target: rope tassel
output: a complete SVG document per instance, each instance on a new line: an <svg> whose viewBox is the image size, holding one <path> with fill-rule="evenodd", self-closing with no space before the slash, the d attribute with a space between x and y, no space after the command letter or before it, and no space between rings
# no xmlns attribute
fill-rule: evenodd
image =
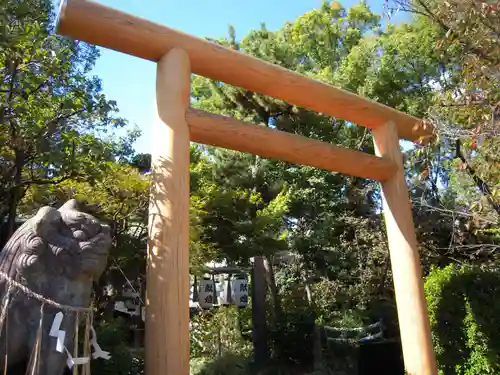
<svg viewBox="0 0 500 375"><path fill-rule="evenodd" d="M40 310L40 318L38 328L36 334L35 342L34 346L30 360L30 365L27 372L28 375L38 375L39 371L39 360L41 349L42 332L44 312L44 306L46 305L42 302Z"/></svg>
<svg viewBox="0 0 500 375"><path fill-rule="evenodd" d="M79 329L79 313L77 312L75 312L75 327L74 346L74 353L73 351L74 358L78 358L78 349ZM78 375L78 366L73 366L73 375Z"/></svg>
<svg viewBox="0 0 500 375"><path fill-rule="evenodd" d="M91 318L91 314L86 314L85 319L85 325L84 346L84 358L89 358L90 356L90 336ZM82 371L82 375L90 375L90 361L86 361L88 362L84 364Z"/></svg>
<svg viewBox="0 0 500 375"><path fill-rule="evenodd" d="M12 284L6 284L7 291L2 302L2 309L0 315L0 333L2 332L4 325L5 321L5 343L4 366L4 370L2 374L7 375L8 357L8 349L9 351L8 342L8 309L10 301L11 294L12 288Z"/></svg>

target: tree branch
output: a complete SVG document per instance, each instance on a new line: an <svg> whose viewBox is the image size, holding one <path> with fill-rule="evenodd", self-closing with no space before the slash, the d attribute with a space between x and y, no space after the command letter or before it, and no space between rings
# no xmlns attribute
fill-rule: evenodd
<svg viewBox="0 0 500 375"><path fill-rule="evenodd" d="M476 185L482 193L485 196L492 207L497 213L500 216L500 203L496 202L494 198L491 190L488 184L482 179L478 175L474 168L471 167L461 149L461 142L458 138L456 141L456 158L460 159L465 167L465 168L468 173L473 179Z"/></svg>
<svg viewBox="0 0 500 375"><path fill-rule="evenodd" d="M0 114L2 123L6 120L6 111L11 109L11 104L13 97L13 93L16 77L17 79L17 70L19 63L17 59L11 62L12 66L11 71L11 77L10 77L7 101L5 105L2 105L1 112ZM9 121L11 139L12 143L12 148L17 151L17 144L16 139L17 131L13 121Z"/></svg>
<svg viewBox="0 0 500 375"><path fill-rule="evenodd" d="M416 2L424 11L421 11L414 7L410 6L407 7L403 10L413 13L422 15L427 17L438 24L443 30L450 33L450 35L460 42L461 45L482 59L494 64L498 64L499 60L489 56L479 49L476 48L464 39L459 37L455 31L449 26L440 18L436 16L436 13L431 10L425 2L424 0L416 0ZM397 1L398 4L403 4L403 1Z"/></svg>
<svg viewBox="0 0 500 375"><path fill-rule="evenodd" d="M69 179L74 178L78 176L75 172L70 174L56 179L32 179L23 181L18 185L14 187L19 187L33 185L56 185L61 183Z"/></svg>

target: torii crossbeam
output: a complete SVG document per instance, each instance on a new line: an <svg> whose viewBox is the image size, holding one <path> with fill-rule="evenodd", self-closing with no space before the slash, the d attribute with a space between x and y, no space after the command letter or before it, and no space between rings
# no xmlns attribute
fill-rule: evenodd
<svg viewBox="0 0 500 375"><path fill-rule="evenodd" d="M152 61L157 63L156 99L158 116L153 126L153 166L149 227L146 314L146 375L189 375L189 260L188 253L189 167L189 142L193 141L375 180L381 183L384 201L384 207L405 366L409 375L436 375L436 369L414 226L398 138L420 142L432 136L432 130L418 119L381 104L222 46L110 8L89 0L67 0L62 2L56 32L79 40ZM372 155L349 149L190 108L190 77L193 73L283 100L292 104L349 121L372 130L377 155Z"/></svg>

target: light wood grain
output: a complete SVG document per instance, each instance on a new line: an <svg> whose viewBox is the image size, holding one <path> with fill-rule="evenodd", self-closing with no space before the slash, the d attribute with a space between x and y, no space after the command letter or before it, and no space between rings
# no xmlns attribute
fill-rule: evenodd
<svg viewBox="0 0 500 375"><path fill-rule="evenodd" d="M278 159L292 163L312 166L334 172L338 172L359 177L382 181L386 180L392 176L396 170L396 166L390 161L373 155L337 146L327 143L257 125L249 124L230 117L212 114L204 111L191 108L187 112L186 117L190 130L191 141L244 152L268 158Z"/></svg>
<svg viewBox="0 0 500 375"><path fill-rule="evenodd" d="M190 150L189 131L185 118L186 111L189 106L190 84L190 67L188 55L183 50L173 49L158 62L156 92L158 115L154 125L152 141L152 181L149 214L149 226L146 297L146 330L145 335L146 349L145 356L146 374L151 375L189 375L189 369L189 218L189 168Z"/></svg>
<svg viewBox="0 0 500 375"><path fill-rule="evenodd" d="M423 282L408 190L404 177L403 160L399 145L395 123L390 122L373 132L376 154L393 162L399 168L392 178L382 183L384 212L397 306L403 353L407 373L413 375L436 375L437 373L431 338L430 327L426 302L423 290Z"/></svg>
<svg viewBox="0 0 500 375"><path fill-rule="evenodd" d="M431 128L426 128L420 120L389 107L340 89L239 52L143 19L118 11L89 0L67 0L60 10L57 29L58 33L80 40L156 62L169 50L177 47L183 49L189 54L193 73L218 80L256 92L283 100L289 103L335 117L344 119L369 128L375 128L392 120L397 124L399 137L414 141L427 137L432 133Z"/></svg>

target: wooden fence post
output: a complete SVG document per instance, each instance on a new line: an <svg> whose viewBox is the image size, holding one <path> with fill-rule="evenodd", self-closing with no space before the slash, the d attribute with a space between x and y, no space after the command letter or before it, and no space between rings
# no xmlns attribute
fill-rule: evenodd
<svg viewBox="0 0 500 375"><path fill-rule="evenodd" d="M148 252L147 265L145 363L147 375L189 375L189 233L189 171L190 143L189 130L185 118L190 99L190 63L188 55L181 49L172 49L157 64L156 100L157 106L157 116L152 134L152 181L149 214Z"/></svg>
<svg viewBox="0 0 500 375"><path fill-rule="evenodd" d="M252 325L253 327L252 332L254 355L254 360L258 369L262 369L268 363L269 359L268 326L267 328L266 313L266 297L265 272L263 256L254 256L254 264L252 272Z"/></svg>
<svg viewBox="0 0 500 375"><path fill-rule="evenodd" d="M392 121L373 130L373 135L376 153L397 165L398 170L390 179L382 183L384 212L398 313L403 353L406 371L410 375L435 375L437 372L431 337L427 308L423 290L423 283L416 238L407 184L405 180L402 155L399 145L399 139L396 126Z"/></svg>

